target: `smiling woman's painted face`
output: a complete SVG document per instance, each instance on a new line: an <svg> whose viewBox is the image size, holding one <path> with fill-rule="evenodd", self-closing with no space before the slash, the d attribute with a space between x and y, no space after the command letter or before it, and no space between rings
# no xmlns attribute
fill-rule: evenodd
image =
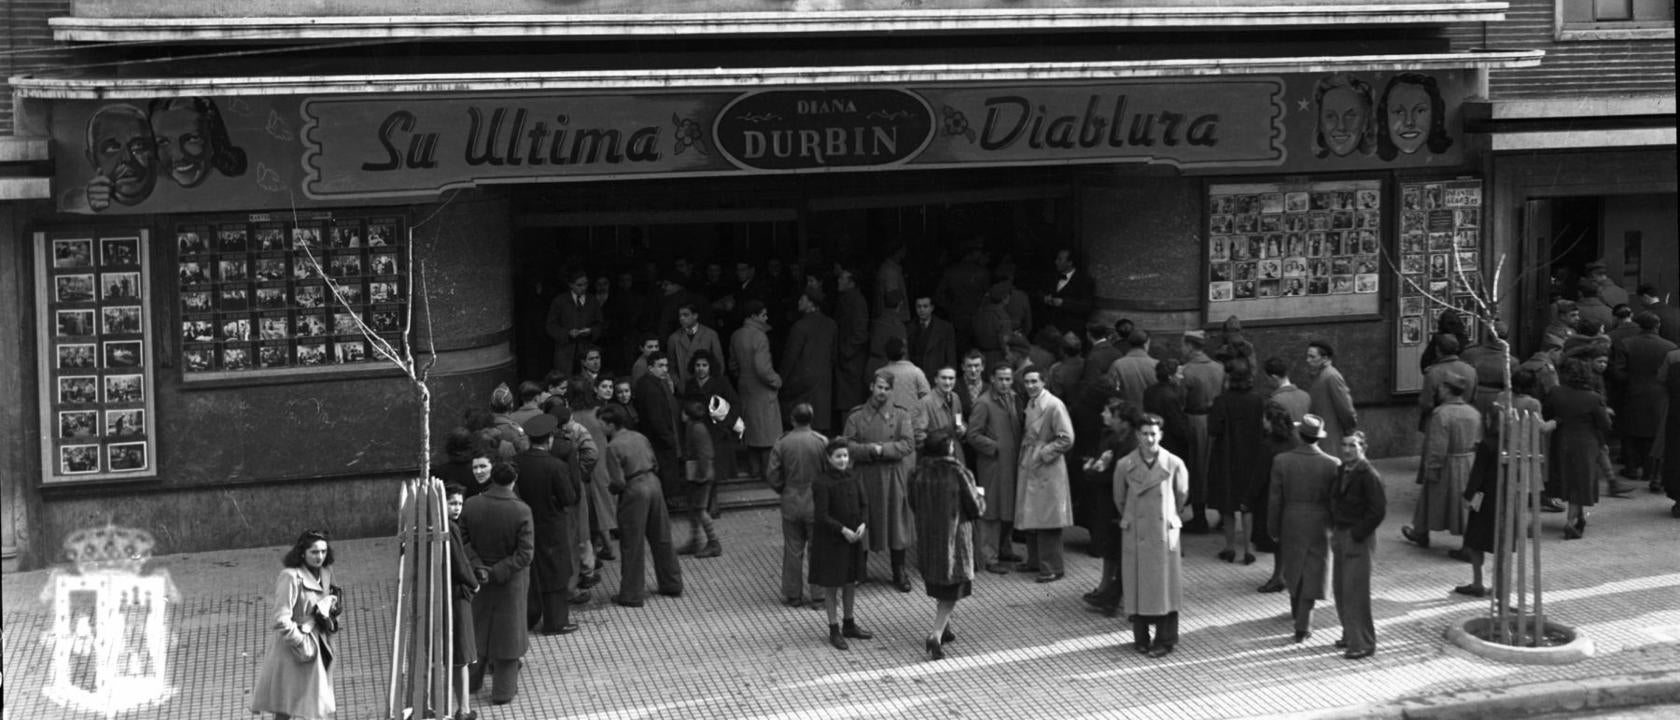
<svg viewBox="0 0 1680 720"><path fill-rule="evenodd" d="M150 119L152 133L155 139L160 167L174 182L183 187L194 187L203 182L210 173L210 163L213 149L207 136L206 118L189 103L172 107L153 113Z"/></svg>
<svg viewBox="0 0 1680 720"><path fill-rule="evenodd" d="M1394 86L1390 91L1386 105L1388 115L1385 122L1391 141L1401 153L1413 154L1422 147L1428 138L1433 119L1433 107L1428 93L1423 87L1409 83L1403 83Z"/></svg>
<svg viewBox="0 0 1680 720"><path fill-rule="evenodd" d="M1325 145L1335 156L1347 156L1358 148L1364 136L1369 119L1369 109L1358 93L1349 88L1339 87L1325 93L1321 102L1319 122Z"/></svg>

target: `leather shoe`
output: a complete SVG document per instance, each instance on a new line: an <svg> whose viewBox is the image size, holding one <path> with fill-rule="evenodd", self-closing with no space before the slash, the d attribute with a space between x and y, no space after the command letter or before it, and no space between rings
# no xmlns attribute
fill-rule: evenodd
<svg viewBox="0 0 1680 720"><path fill-rule="evenodd" d="M1554 513L1565 512L1566 508L1562 502L1555 498L1548 497L1543 499L1541 505L1542 512Z"/></svg>
<svg viewBox="0 0 1680 720"><path fill-rule="evenodd" d="M1035 582L1042 584L1058 581L1064 578L1064 573L1057 572L1055 573L1047 573L1040 573L1035 579Z"/></svg>
<svg viewBox="0 0 1680 720"><path fill-rule="evenodd" d="M1303 630L1294 632L1292 643L1299 644L1310 638L1312 634L1310 630Z"/></svg>
<svg viewBox="0 0 1680 720"><path fill-rule="evenodd" d="M1208 534L1211 528L1204 517L1193 517L1190 521L1184 524L1182 528L1182 532L1188 534Z"/></svg>
<svg viewBox="0 0 1680 720"><path fill-rule="evenodd" d="M1449 551L1447 554L1449 558L1463 562L1471 562L1471 559L1467 551L1463 548L1458 548Z"/></svg>
<svg viewBox="0 0 1680 720"><path fill-rule="evenodd" d="M1366 650L1350 651L1344 653L1343 658L1350 660L1359 660L1371 657L1374 653L1374 649L1364 649Z"/></svg>
<svg viewBox="0 0 1680 720"><path fill-rule="evenodd" d="M682 596L683 590L680 588L673 590L660 590L658 591L660 595L673 598L678 598Z"/></svg>
<svg viewBox="0 0 1680 720"><path fill-rule="evenodd" d="M1173 646L1162 646L1158 645L1151 648L1148 653L1149 657L1158 659L1166 656L1173 651Z"/></svg>
<svg viewBox="0 0 1680 720"><path fill-rule="evenodd" d="M1039 565L1023 561L1016 564L1014 568L1016 572L1027 573L1035 573L1040 572Z"/></svg>
<svg viewBox="0 0 1680 720"><path fill-rule="evenodd" d="M957 639L954 633L948 626L943 632L940 639L940 643L944 644L953 642Z"/></svg>
<svg viewBox="0 0 1680 720"><path fill-rule="evenodd" d="M1345 650L1348 646L1346 639L1338 639L1333 643L1333 647L1337 649Z"/></svg>
<svg viewBox="0 0 1680 720"><path fill-rule="evenodd" d="M900 592L905 593L911 592L913 588L910 580L906 577L901 577L896 579L892 582L892 586Z"/></svg>
<svg viewBox="0 0 1680 720"><path fill-rule="evenodd" d="M551 628L545 629L540 633L546 636L565 635L574 633L579 629L579 625L575 623L569 623L556 628Z"/></svg>
<svg viewBox="0 0 1680 720"><path fill-rule="evenodd" d="M586 592L579 592L569 598L569 603L575 605L581 605L589 603L592 599L590 594Z"/></svg>
<svg viewBox="0 0 1680 720"><path fill-rule="evenodd" d="M1023 562L1025 558L1012 552L1005 554L1001 554L997 557L999 562L1008 563L1014 563Z"/></svg>
<svg viewBox="0 0 1680 720"><path fill-rule="evenodd" d="M1281 592L1286 588L1279 580L1270 580L1256 590L1260 593L1276 593Z"/></svg>
<svg viewBox="0 0 1680 720"><path fill-rule="evenodd" d="M784 598L783 603L786 606L792 608L799 608L804 606L806 602L802 599L797 597L792 597L788 598Z"/></svg>
<svg viewBox="0 0 1680 720"><path fill-rule="evenodd" d="M1430 547L1430 541L1427 533L1420 533L1410 526L1402 526L1401 533L1404 539L1418 545L1420 547L1426 549Z"/></svg>
<svg viewBox="0 0 1680 720"><path fill-rule="evenodd" d="M639 608L644 606L644 601L640 600L632 600L615 595L611 599L614 604L625 607L634 608Z"/></svg>
<svg viewBox="0 0 1680 720"><path fill-rule="evenodd" d="M1481 598L1487 596L1488 592L1487 588L1483 586L1472 584L1463 585L1455 587L1452 592L1458 594L1477 598Z"/></svg>
<svg viewBox="0 0 1680 720"><path fill-rule="evenodd" d="M1225 549L1217 553L1216 557L1220 560L1224 561L1228 563L1234 562L1235 558L1235 551L1231 549Z"/></svg>
<svg viewBox="0 0 1680 720"><path fill-rule="evenodd" d="M930 659L936 661L944 658L942 643L930 638L925 641L925 647Z"/></svg>
<svg viewBox="0 0 1680 720"><path fill-rule="evenodd" d="M1000 562L995 562L985 566L986 572L1002 575L1006 575L1011 572L1010 568L1006 565Z"/></svg>
<svg viewBox="0 0 1680 720"><path fill-rule="evenodd" d="M592 572L581 575L578 582L579 589L589 589L599 584L600 580L600 576L598 572Z"/></svg>
<svg viewBox="0 0 1680 720"><path fill-rule="evenodd" d="M843 637L848 638L866 640L873 639L874 635L870 632L862 629L852 620L845 620L842 625L842 629L841 633Z"/></svg>

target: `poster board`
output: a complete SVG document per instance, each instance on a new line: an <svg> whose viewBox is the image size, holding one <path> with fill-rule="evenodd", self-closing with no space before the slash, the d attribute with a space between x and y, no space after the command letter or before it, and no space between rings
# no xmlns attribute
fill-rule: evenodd
<svg viewBox="0 0 1680 720"><path fill-rule="evenodd" d="M36 262L37 354L39 362L43 484L151 478L157 475L154 402L155 368L152 345L154 290L150 285L149 231L132 228L111 228L94 231L33 232Z"/></svg>
<svg viewBox="0 0 1680 720"><path fill-rule="evenodd" d="M1470 288L1482 288L1483 182L1478 178L1404 182L1398 183L1399 203L1395 304L1396 327L1394 372L1396 394L1422 391L1421 356L1435 333L1443 306L1429 298L1441 298L1460 310L1469 339L1480 337Z"/></svg>
<svg viewBox="0 0 1680 720"><path fill-rule="evenodd" d="M1310 318L1341 319L1376 316L1380 311L1379 293L1384 199L1381 180L1343 180L1339 181L1209 184L1207 206L1206 323L1212 324L1234 315L1245 321L1297 321Z"/></svg>
<svg viewBox="0 0 1680 720"><path fill-rule="evenodd" d="M186 382L361 369L386 369L385 361L373 351L345 304L390 345L399 347L408 309L408 239L401 217L315 212L302 216L261 214L181 219L174 233L179 325L183 376ZM316 264L333 280L329 286L315 270Z"/></svg>

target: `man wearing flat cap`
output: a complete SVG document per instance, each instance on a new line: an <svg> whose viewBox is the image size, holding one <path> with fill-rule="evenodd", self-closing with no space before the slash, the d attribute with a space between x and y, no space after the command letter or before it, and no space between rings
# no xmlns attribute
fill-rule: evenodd
<svg viewBox="0 0 1680 720"><path fill-rule="evenodd" d="M1619 286L1609 277L1606 263L1602 261L1594 261L1587 264L1585 269L1588 281L1596 285L1600 299L1609 307L1629 303L1629 298L1627 291Z"/></svg>
<svg viewBox="0 0 1680 720"><path fill-rule="evenodd" d="M513 458L518 470L517 494L530 508L533 520L535 553L527 603L527 626L539 627L542 634L568 634L579 628L569 620L569 586L572 569L572 549L569 508L580 500L567 465L550 452L560 423L555 416L544 413L528 419L522 426L532 445Z"/></svg>
<svg viewBox="0 0 1680 720"><path fill-rule="evenodd" d="M1473 463L1476 445L1482 441L1483 428L1481 414L1464 400L1473 385L1474 379L1454 374L1442 377L1436 389L1440 401L1430 415L1425 430L1422 466L1419 479L1420 496L1414 511L1411 525L1401 529L1403 537L1426 549L1430 544L1429 532L1443 530L1460 537L1464 533L1466 509L1462 501Z"/></svg>

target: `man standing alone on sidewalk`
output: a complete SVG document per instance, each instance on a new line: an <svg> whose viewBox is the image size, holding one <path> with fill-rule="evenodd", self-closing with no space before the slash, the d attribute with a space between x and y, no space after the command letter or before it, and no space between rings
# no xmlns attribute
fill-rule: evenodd
<svg viewBox="0 0 1680 720"><path fill-rule="evenodd" d="M806 604L820 605L823 599L814 584L809 587L810 594L805 596L804 569L806 551L813 533L813 509L812 484L822 472L826 461L825 450L827 438L812 429L815 413L810 403L799 403L793 407L790 415L794 428L781 437L771 449L767 462L766 481L781 497L782 534L783 542L781 585L784 604L790 607L800 607Z"/></svg>

